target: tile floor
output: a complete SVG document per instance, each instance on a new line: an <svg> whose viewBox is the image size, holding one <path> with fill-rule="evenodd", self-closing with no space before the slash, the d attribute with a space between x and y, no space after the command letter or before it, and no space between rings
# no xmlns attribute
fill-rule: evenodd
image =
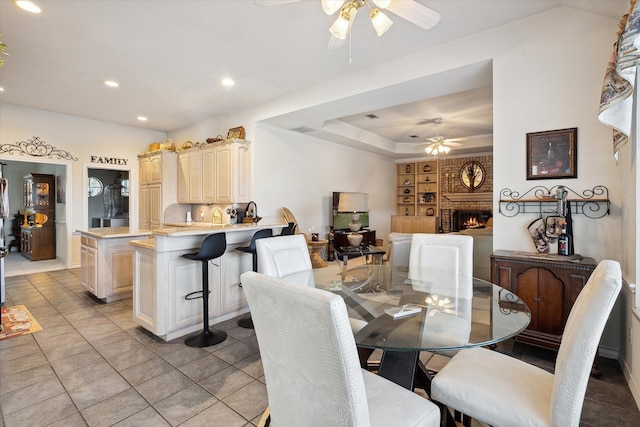
<svg viewBox="0 0 640 427"><path fill-rule="evenodd" d="M216 326L228 332L228 340L207 349L196 349L185 346L181 339L166 343L145 332L131 320L131 299L104 305L87 294L80 285L79 269L22 275L6 279L7 305L25 304L42 326L44 331L0 342L0 427L27 426L226 426L255 426L268 402L257 344L253 331L239 328L233 320ZM640 415L616 361L602 359L602 378L590 380L582 416L581 426L640 426ZM554 353L510 341L500 347L515 356L548 369L553 367ZM447 358L425 354L423 359L434 369L446 362Z"/></svg>

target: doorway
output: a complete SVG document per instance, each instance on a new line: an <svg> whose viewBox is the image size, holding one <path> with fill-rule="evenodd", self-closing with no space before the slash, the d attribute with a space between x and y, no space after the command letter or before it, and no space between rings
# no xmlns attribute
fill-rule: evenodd
<svg viewBox="0 0 640 427"><path fill-rule="evenodd" d="M56 176L55 213L55 250L57 262L63 264L65 268L71 268L72 261L71 250L71 232L67 225L71 220L71 210L67 207L72 206L70 180L66 178L70 170L68 161L62 160L58 162L48 159L30 158L23 159L3 156L0 160L3 164L3 176L8 179L8 189L9 215L1 224L5 239L4 245L11 250L6 260L8 264L14 259L19 259L19 232L22 218L18 216L18 212L23 213L25 208L23 194L23 177L31 173L49 174ZM45 261L34 261L34 263L45 263ZM59 197L66 194L66 198ZM12 256L12 252L17 256Z"/></svg>
<svg viewBox="0 0 640 427"><path fill-rule="evenodd" d="M87 168L87 228L104 227L112 227L129 226L129 170L123 170L101 169L95 168Z"/></svg>

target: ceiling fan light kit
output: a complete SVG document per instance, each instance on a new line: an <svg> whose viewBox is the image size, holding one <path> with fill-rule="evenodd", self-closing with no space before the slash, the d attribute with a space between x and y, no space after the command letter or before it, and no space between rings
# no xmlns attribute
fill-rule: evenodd
<svg viewBox="0 0 640 427"><path fill-rule="evenodd" d="M372 8L367 4L366 0L321 0L323 10L327 15L331 15L340 9L338 16L330 28L330 33L335 37L343 41L349 32L351 23L355 18L357 10L365 6L370 8L370 12L369 17L378 37L382 35L394 24L392 20L380 10L389 6L392 0L371 0L376 7Z"/></svg>

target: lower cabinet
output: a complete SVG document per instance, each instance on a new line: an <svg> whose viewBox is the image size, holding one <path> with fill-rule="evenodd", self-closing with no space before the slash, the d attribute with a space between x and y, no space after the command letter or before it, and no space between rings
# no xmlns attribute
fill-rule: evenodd
<svg viewBox="0 0 640 427"><path fill-rule="evenodd" d="M85 235L81 235L81 282L84 288L96 297L108 303L132 297L133 288L133 248L128 244L133 237L129 236L117 238L98 238ZM134 238L144 238L144 236L137 236Z"/></svg>
<svg viewBox="0 0 640 427"><path fill-rule="evenodd" d="M21 255L32 261L52 259L56 259L55 248L55 227L21 227Z"/></svg>
<svg viewBox="0 0 640 427"><path fill-rule="evenodd" d="M185 295L202 290L202 262L185 259L182 254L197 251L188 245L175 244L184 248L165 252L157 250L159 236L156 236L156 246L140 244L134 246L134 321L162 339L168 341L195 331L202 329L202 299L185 300ZM234 250L238 246L246 246L247 242L241 244L230 244L221 258L209 261L207 265L209 277L209 323L212 325L237 316L247 311L247 302L240 284L240 274L252 270L252 255ZM194 240L194 244L199 244L201 237Z"/></svg>
<svg viewBox="0 0 640 427"><path fill-rule="evenodd" d="M559 348L566 321L576 299L596 266L594 258L584 258L579 261L568 262L566 258L533 256L511 251L496 251L491 256L491 281L513 292L525 302L531 311L531 321L529 327L515 338L520 341L556 350Z"/></svg>
<svg viewBox="0 0 640 427"><path fill-rule="evenodd" d="M410 233L437 233L437 217L433 216L411 216L393 215L391 218L391 232Z"/></svg>

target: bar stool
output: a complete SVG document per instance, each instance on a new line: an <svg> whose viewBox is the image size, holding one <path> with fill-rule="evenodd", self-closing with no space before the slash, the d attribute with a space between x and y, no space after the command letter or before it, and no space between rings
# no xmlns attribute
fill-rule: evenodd
<svg viewBox="0 0 640 427"><path fill-rule="evenodd" d="M209 285L208 264L210 260L218 258L222 256L226 249L226 237L225 233L209 234L203 241L201 247L197 253L184 254L183 257L191 260L200 261L202 266L202 291L191 292L185 296L186 301L201 298L203 299L203 331L190 335L185 340L186 346L201 348L211 346L219 343L225 340L227 336L226 332L219 330L211 330L209 326L209 310L208 305L209 293Z"/></svg>
<svg viewBox="0 0 640 427"><path fill-rule="evenodd" d="M263 229L256 232L252 237L249 246L245 247L239 247L235 249L239 251L252 254L252 268L254 272L257 272L257 259L256 240L264 238L268 238L273 236L273 232L272 229ZM252 320L250 315L244 318L243 318L238 321L238 326L248 329L252 329L254 328Z"/></svg>

